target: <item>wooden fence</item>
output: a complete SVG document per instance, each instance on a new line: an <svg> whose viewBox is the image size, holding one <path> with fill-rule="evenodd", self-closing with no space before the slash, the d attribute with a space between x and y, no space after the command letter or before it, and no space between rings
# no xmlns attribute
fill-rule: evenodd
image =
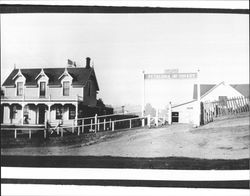
<svg viewBox="0 0 250 196"><path fill-rule="evenodd" d="M16 139L21 137L24 138L28 138L30 139L34 137L38 137L46 139L47 137L54 136L62 136L76 134L78 135L86 133L94 132L95 133L102 131L112 131L120 129L132 129L132 128L149 126L150 128L150 116L146 116L144 117L136 117L116 120L112 120L111 117L108 121L106 118L96 120L95 122L92 118L89 122L85 117L85 123L82 124L78 122L78 124L77 125L67 126L60 126L53 128L48 128L50 127L44 128L25 127L7 128L1 128L1 136L4 137L13 137ZM81 118L80 122L84 122Z"/></svg>
<svg viewBox="0 0 250 196"><path fill-rule="evenodd" d="M249 112L250 105L249 104L249 97L233 97L235 98L230 98L219 101L205 102L201 102L201 125L203 125L213 121L214 119L225 116L235 115L246 112Z"/></svg>

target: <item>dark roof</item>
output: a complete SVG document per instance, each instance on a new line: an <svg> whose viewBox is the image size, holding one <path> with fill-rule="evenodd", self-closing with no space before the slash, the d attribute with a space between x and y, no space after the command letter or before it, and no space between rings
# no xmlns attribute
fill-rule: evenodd
<svg viewBox="0 0 250 196"><path fill-rule="evenodd" d="M201 84L200 87L200 96L204 96L203 95L217 85L213 84ZM193 99L197 99L197 84L194 84L193 95Z"/></svg>
<svg viewBox="0 0 250 196"><path fill-rule="evenodd" d="M67 68L68 73L73 77L72 84L75 85L85 85L85 83L91 78L89 77L94 77L97 86L97 90L99 90L98 84L97 81L94 70L95 69L91 68L87 69L83 67L75 67L73 68ZM61 84L59 79L58 78L64 73L65 69L66 68L43 68L44 72L49 78L49 85L59 85ZM20 69L21 72L26 79L26 84L24 85L36 85L37 83L35 78L38 76L42 69L38 68L36 69ZM19 69L14 69L3 83L3 86L10 86L15 84L15 82L12 78L18 73Z"/></svg>
<svg viewBox="0 0 250 196"><path fill-rule="evenodd" d="M233 85L229 85L231 86L245 97L249 97L249 84L231 84ZM217 85L214 84L201 84L200 87L200 96L202 96L214 87ZM193 94L193 99L197 99L197 84L194 85Z"/></svg>
<svg viewBox="0 0 250 196"><path fill-rule="evenodd" d="M249 84L231 84L231 86L239 92L245 97L249 97L250 96L249 91Z"/></svg>
<svg viewBox="0 0 250 196"><path fill-rule="evenodd" d="M180 104L172 106L172 108L178 107L184 105L191 103L196 101L197 100L194 100L190 101Z"/></svg>

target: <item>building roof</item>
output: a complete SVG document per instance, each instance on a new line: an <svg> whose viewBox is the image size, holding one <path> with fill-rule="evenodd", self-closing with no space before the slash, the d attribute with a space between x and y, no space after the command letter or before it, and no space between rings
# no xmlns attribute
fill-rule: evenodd
<svg viewBox="0 0 250 196"><path fill-rule="evenodd" d="M239 92L245 97L249 97L250 96L249 89L249 84L231 84L231 86Z"/></svg>
<svg viewBox="0 0 250 196"><path fill-rule="evenodd" d="M231 84L230 86L232 87L240 93L245 97L249 97L249 84ZM211 84L200 84L200 94L201 98L203 96L215 87L219 85ZM193 99L197 99L197 84L195 84L193 90Z"/></svg>
<svg viewBox="0 0 250 196"><path fill-rule="evenodd" d="M72 76L73 80L72 81L72 85L85 85L86 83L90 78L90 77L94 77L97 86L97 90L99 90L98 84L97 81L94 70L93 68L78 67L75 67L71 68L67 68L68 73ZM60 85L61 83L59 77L64 73L65 69L66 68L43 68L44 73L48 76L49 80L48 85ZM20 69L20 71L26 79L26 81L25 85L37 85L36 77L39 75L42 69L41 68L37 68L35 69ZM11 86L15 85L15 80L12 78L18 73L19 69L13 69L13 70L4 82L2 86Z"/></svg>

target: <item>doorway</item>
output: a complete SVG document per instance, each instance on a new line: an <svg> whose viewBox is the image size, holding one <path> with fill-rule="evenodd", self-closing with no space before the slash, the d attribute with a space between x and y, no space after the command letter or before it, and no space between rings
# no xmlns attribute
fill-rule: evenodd
<svg viewBox="0 0 250 196"><path fill-rule="evenodd" d="M179 122L179 112L172 112L172 122Z"/></svg>
<svg viewBox="0 0 250 196"><path fill-rule="evenodd" d="M38 110L39 112L38 124L44 124L45 122L45 106L39 106Z"/></svg>

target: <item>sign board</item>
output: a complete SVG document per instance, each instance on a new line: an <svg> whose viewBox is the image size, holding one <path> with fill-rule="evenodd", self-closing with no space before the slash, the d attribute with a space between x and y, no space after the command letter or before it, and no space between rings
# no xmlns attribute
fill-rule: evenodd
<svg viewBox="0 0 250 196"><path fill-rule="evenodd" d="M163 73L159 74L146 74L144 75L144 79L192 79L197 78L197 73L173 73L165 74L167 73Z"/></svg>

